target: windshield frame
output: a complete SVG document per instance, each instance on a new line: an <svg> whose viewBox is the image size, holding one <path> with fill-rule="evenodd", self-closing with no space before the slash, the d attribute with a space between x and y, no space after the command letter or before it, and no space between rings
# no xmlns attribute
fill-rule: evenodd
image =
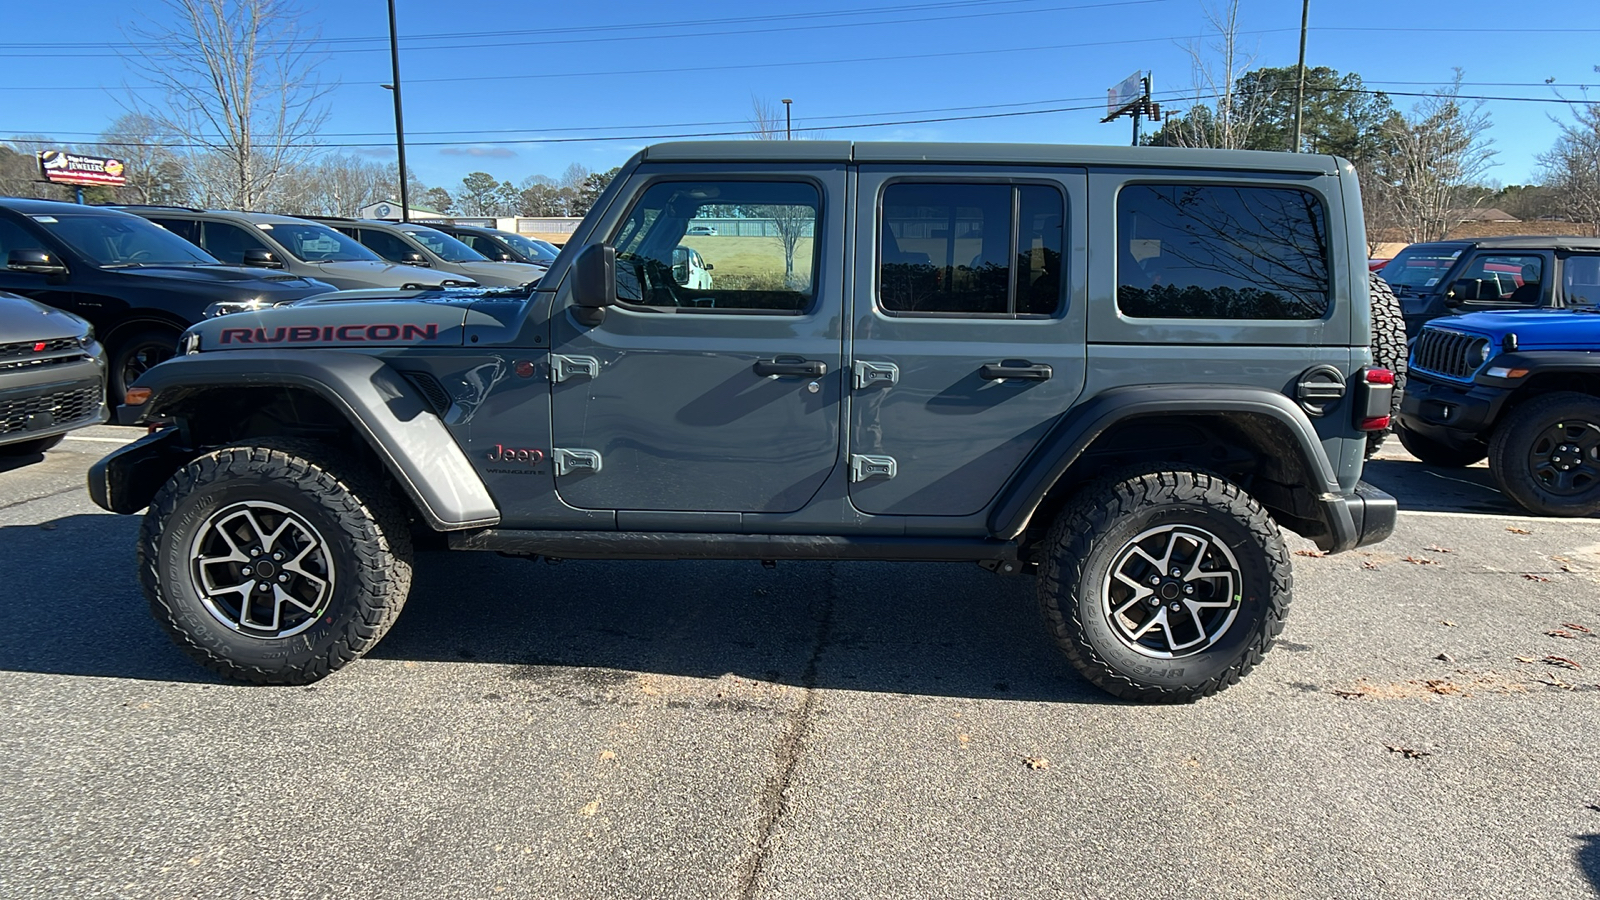
<svg viewBox="0 0 1600 900"><path fill-rule="evenodd" d="M419 225L408 227L400 227L395 229L419 245L430 255L447 262L462 263L489 261L487 257L472 248L452 235L439 230ZM431 246L430 241L439 240L442 247L455 253L455 256L447 255Z"/></svg>
<svg viewBox="0 0 1600 900"><path fill-rule="evenodd" d="M141 217L106 212L73 211L58 213L28 215L29 219L90 264L101 269L156 267L222 266L227 265L186 239L155 223ZM130 257L147 250L134 249L128 257L105 258L105 254L93 252L82 239L86 237L104 237L100 235L77 234L65 227L69 219L99 221L123 226L127 232L153 236L158 243L156 249L173 250L178 258L158 258L134 259Z"/></svg>

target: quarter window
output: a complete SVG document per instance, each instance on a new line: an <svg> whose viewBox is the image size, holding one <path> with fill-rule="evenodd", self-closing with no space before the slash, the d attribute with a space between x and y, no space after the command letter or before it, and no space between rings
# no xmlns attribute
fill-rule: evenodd
<svg viewBox="0 0 1600 900"><path fill-rule="evenodd" d="M905 314L1011 316L1054 314L1058 308L1062 280L1064 199L1057 189L1037 185L896 183L885 188L879 235L879 301L885 312Z"/></svg>
<svg viewBox="0 0 1600 900"><path fill-rule="evenodd" d="M1329 253L1325 210L1317 196L1305 190L1289 188L1185 184L1177 185L1128 185L1119 192L1117 203L1118 307L1126 316L1156 318L1271 319L1305 320L1323 317L1329 308Z"/></svg>
<svg viewBox="0 0 1600 900"><path fill-rule="evenodd" d="M1473 258L1461 276L1451 284L1459 299L1468 302L1491 302L1533 305L1541 301L1544 261L1540 255L1510 254L1481 254Z"/></svg>
<svg viewBox="0 0 1600 900"><path fill-rule="evenodd" d="M802 182L732 182L660 182L648 188L622 223L613 242L616 251L618 299L623 303L649 308L712 312L800 314L810 307L815 296L820 199L816 186ZM691 221L705 217L726 221L715 234L689 233Z"/></svg>
<svg viewBox="0 0 1600 900"><path fill-rule="evenodd" d="M1562 263L1563 279L1563 290L1566 306L1600 306L1600 255L1570 256Z"/></svg>

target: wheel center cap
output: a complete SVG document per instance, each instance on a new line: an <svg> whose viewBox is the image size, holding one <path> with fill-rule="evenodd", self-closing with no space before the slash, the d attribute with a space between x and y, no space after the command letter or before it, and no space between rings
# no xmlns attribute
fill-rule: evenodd
<svg viewBox="0 0 1600 900"><path fill-rule="evenodd" d="M270 561L262 559L255 562L255 572L258 577L264 579L273 577L276 573L276 566Z"/></svg>
<svg viewBox="0 0 1600 900"><path fill-rule="evenodd" d="M1165 601L1172 601L1177 599L1181 593L1181 588L1177 582L1173 581L1166 581L1158 589L1159 596Z"/></svg>

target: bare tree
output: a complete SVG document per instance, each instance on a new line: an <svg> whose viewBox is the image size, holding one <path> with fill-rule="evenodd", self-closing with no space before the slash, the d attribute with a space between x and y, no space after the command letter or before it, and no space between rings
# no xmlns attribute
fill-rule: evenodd
<svg viewBox="0 0 1600 900"><path fill-rule="evenodd" d="M1474 189L1494 163L1493 141L1486 133L1491 124L1481 101L1465 105L1460 98L1463 70L1457 69L1451 86L1440 89L1418 103L1409 115L1388 127L1389 147L1375 159L1376 186L1392 210L1395 226L1409 242L1439 240L1464 220L1463 212L1480 205L1487 192Z"/></svg>
<svg viewBox="0 0 1600 900"><path fill-rule="evenodd" d="M284 172L277 182L272 195L274 211L292 214L356 216L363 207L395 197L397 167L393 164L347 155L329 154L312 163L297 165Z"/></svg>
<svg viewBox="0 0 1600 900"><path fill-rule="evenodd" d="M1557 208L1576 221L1588 223L1596 236L1600 236L1600 102L1573 105L1574 121L1559 123L1562 133L1551 150L1537 157L1542 165L1546 188L1551 189L1552 198Z"/></svg>
<svg viewBox="0 0 1600 900"><path fill-rule="evenodd" d="M1244 53L1239 40L1239 0L1230 0L1224 7L1203 6L1203 13L1211 29L1217 32L1215 39L1190 43L1186 49L1191 59L1193 103L1186 114L1176 122L1169 139L1182 146L1236 149L1247 147L1257 123L1272 100L1272 95L1264 90L1241 92L1238 88L1240 80L1254 63L1254 56Z"/></svg>
<svg viewBox="0 0 1600 900"><path fill-rule="evenodd" d="M105 155L119 159L124 163L126 183L117 192L119 200L141 204L182 204L190 201L190 189L187 179L187 167L179 149L175 146L177 139L150 116L140 113L127 113L116 119L101 135L98 149Z"/></svg>
<svg viewBox="0 0 1600 900"><path fill-rule="evenodd" d="M785 256L785 285L790 289L799 289L794 272L794 258L798 243L815 219L815 210L806 206L773 204L748 207L753 215L771 220L780 240ZM785 140L788 136L784 117L771 103L752 96L752 138L759 140Z"/></svg>
<svg viewBox="0 0 1600 900"><path fill-rule="evenodd" d="M130 27L130 64L159 89L162 102L147 104L137 98L132 102L164 130L194 148L192 174L208 203L250 211L263 204L280 178L315 152L314 137L328 114L324 100L331 87L317 79L317 31L304 25L305 16L294 0L161 0L161 5L177 24L163 27L152 22Z"/></svg>

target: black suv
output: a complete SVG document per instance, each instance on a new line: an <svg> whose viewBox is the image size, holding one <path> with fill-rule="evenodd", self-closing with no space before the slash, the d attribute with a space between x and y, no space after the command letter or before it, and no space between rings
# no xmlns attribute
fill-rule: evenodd
<svg viewBox="0 0 1600 900"><path fill-rule="evenodd" d="M1600 238L1557 236L1510 236L1412 244L1403 250L1380 271L1380 276L1392 286L1402 305L1408 335L1417 335L1426 321L1448 315L1503 309L1563 308L1574 305L1561 286L1559 270L1563 260L1574 254L1600 252Z"/></svg>
<svg viewBox="0 0 1600 900"><path fill-rule="evenodd" d="M151 366L173 355L180 332L210 314L270 305L334 290L331 285L312 279L224 265L191 243L140 217L115 210L50 201L0 197L0 288L76 314L92 323L107 348L110 396L121 399L128 385Z"/></svg>
<svg viewBox="0 0 1600 900"><path fill-rule="evenodd" d="M531 264L549 268L557 254L522 235L497 229L472 225L460 225L444 222L427 221L422 223L431 228L451 235L491 260Z"/></svg>

